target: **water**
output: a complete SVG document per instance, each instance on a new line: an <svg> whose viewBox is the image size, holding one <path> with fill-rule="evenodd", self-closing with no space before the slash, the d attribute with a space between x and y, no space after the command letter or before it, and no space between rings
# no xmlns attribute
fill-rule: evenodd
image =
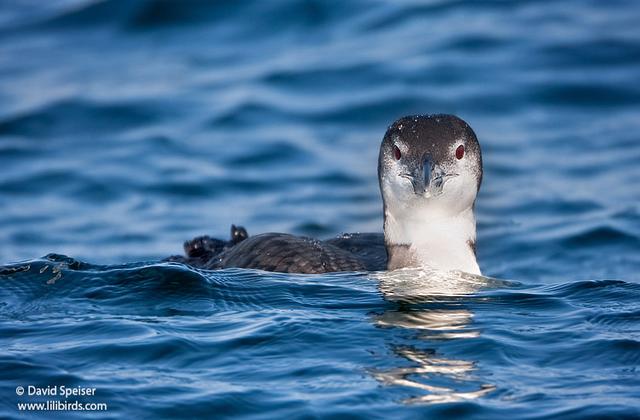
<svg viewBox="0 0 640 420"><path fill-rule="evenodd" d="M640 133L640 31L640 4L630 1L519 1L341 2L319 1L227 2L103 1L44 1L0 2L0 263L0 343L0 417L22 417L16 403L45 401L50 397L16 396L16 386L96 387L96 395L71 399L109 405L98 417L186 417L236 415L260 418L349 415L362 417L595 418L640 417ZM452 112L469 121L483 145L485 177L477 205L479 263L486 278L418 272L300 276L238 270L207 272L156 261L181 251L181 241L203 233L227 237L230 223L243 224L251 234L274 230L328 238L343 231L381 231L381 206L376 177L377 148L387 125L402 114Z"/></svg>

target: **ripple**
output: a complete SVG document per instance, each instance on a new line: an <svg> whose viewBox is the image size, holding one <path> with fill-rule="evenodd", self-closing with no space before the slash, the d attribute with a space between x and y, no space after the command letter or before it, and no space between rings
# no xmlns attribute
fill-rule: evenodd
<svg viewBox="0 0 640 420"><path fill-rule="evenodd" d="M622 107L626 105L635 104L640 100L640 92L628 87L612 87L608 85L599 85L592 82L590 83L564 83L561 85L555 85L551 83L546 83L544 87L532 90L536 92L535 101L552 105L563 106L572 106L576 103L580 103L584 107L590 106L594 107L611 106L618 106Z"/></svg>
<svg viewBox="0 0 640 420"><path fill-rule="evenodd" d="M108 128L116 130L135 125L142 125L147 124L153 120L155 116L151 109L153 105L140 103L106 104L97 103L76 99L69 99L48 104L41 108L25 113L3 118L0 122L0 132L4 135L18 135L28 137L48 137L54 135L63 135L71 131L78 133L94 133Z"/></svg>
<svg viewBox="0 0 640 420"><path fill-rule="evenodd" d="M605 325L611 327L623 328L627 327L636 328L636 325L640 324L640 311L628 311L630 312L607 313L597 314L589 318L590 323Z"/></svg>
<svg viewBox="0 0 640 420"><path fill-rule="evenodd" d="M633 235L620 229L608 226L598 226L565 238L562 241L565 246L573 246L580 247L597 246L609 243L622 244L627 243L632 245L636 245L640 244L640 238Z"/></svg>

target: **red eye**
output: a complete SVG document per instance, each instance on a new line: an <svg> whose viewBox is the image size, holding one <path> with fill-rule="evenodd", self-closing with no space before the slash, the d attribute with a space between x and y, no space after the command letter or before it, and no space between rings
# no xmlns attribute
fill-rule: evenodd
<svg viewBox="0 0 640 420"><path fill-rule="evenodd" d="M399 160L401 157L401 153L400 149L396 146L394 146L394 153L396 160Z"/></svg>
<svg viewBox="0 0 640 420"><path fill-rule="evenodd" d="M457 147L455 154L457 159L459 160L463 158L464 154L464 145L461 145Z"/></svg>

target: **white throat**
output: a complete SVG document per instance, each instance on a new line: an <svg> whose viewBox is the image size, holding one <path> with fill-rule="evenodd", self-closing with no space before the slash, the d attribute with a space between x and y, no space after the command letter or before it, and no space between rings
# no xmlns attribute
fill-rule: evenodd
<svg viewBox="0 0 640 420"><path fill-rule="evenodd" d="M428 266L435 269L444 270L458 270L474 274L481 274L476 258L474 249L476 238L476 224L473 209L469 208L459 213L453 214L431 203L419 204L418 208L388 205L385 211L385 219L384 228L385 240L389 254L389 270L411 266Z"/></svg>

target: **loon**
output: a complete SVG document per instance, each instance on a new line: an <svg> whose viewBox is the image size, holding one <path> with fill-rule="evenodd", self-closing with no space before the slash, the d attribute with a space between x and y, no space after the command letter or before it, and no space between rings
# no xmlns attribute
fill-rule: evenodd
<svg viewBox="0 0 640 420"><path fill-rule="evenodd" d="M312 274L346 271L380 271L423 266L445 271L456 270L481 275L476 258L476 226L474 208L483 173L481 150L475 133L465 121L453 115L437 114L408 116L399 119L389 126L381 143L378 164L378 178L383 203L384 233L352 233L325 240L280 233L267 233L249 236L244 228L231 225L231 240L224 241L206 236L201 236L184 243L185 256L175 256L167 259L206 269L245 268L279 272Z"/></svg>

